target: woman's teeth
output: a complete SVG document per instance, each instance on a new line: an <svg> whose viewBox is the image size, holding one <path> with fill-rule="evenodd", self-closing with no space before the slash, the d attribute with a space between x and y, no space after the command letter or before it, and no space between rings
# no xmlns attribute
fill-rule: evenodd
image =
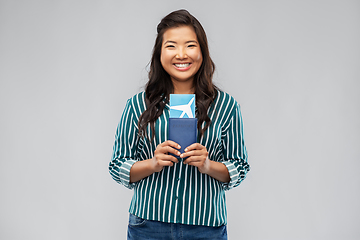
<svg viewBox="0 0 360 240"><path fill-rule="evenodd" d="M189 64L191 63L186 63L182 64L174 64L176 67L181 68L185 68L191 65Z"/></svg>

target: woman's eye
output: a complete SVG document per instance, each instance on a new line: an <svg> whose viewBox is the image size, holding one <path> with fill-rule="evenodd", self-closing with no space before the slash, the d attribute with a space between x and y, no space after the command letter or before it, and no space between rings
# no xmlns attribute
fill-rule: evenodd
<svg viewBox="0 0 360 240"><path fill-rule="evenodd" d="M176 46L172 45L167 45L166 48L174 48Z"/></svg>
<svg viewBox="0 0 360 240"><path fill-rule="evenodd" d="M196 47L196 45L189 45L187 46L191 48Z"/></svg>

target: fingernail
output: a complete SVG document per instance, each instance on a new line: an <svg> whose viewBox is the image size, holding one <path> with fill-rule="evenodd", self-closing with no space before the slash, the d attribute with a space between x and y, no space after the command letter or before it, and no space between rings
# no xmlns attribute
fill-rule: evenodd
<svg viewBox="0 0 360 240"><path fill-rule="evenodd" d="M187 152L189 150L187 148L183 151Z"/></svg>
<svg viewBox="0 0 360 240"><path fill-rule="evenodd" d="M183 154L181 154L180 157L183 158Z"/></svg>
<svg viewBox="0 0 360 240"><path fill-rule="evenodd" d="M179 146L178 144L178 148L181 148L180 144Z"/></svg>

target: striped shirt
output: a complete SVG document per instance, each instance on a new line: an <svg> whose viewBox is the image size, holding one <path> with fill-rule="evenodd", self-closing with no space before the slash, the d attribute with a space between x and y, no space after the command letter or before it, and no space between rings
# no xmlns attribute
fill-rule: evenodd
<svg viewBox="0 0 360 240"><path fill-rule="evenodd" d="M138 94L128 100L116 132L112 158L109 167L109 172L115 181L134 191L130 206L129 212L144 219L173 223L179 223L193 225L220 226L227 223L227 217L225 195L225 191L237 186L244 180L250 168L247 162L247 152L244 144L242 119L239 105L233 97L219 90L211 111L207 111L212 123L198 142L207 148L209 159L223 163L228 169L230 176L230 182L224 183L198 171L197 167L184 164L181 160L170 167L164 167L162 171L155 173L137 182L130 183L130 170L134 162L152 158L157 145L168 139L168 123L170 108L167 103L162 114L155 123L155 138L152 143L146 138L138 138L138 119L146 108L144 91ZM147 130L150 134L150 126Z"/></svg>

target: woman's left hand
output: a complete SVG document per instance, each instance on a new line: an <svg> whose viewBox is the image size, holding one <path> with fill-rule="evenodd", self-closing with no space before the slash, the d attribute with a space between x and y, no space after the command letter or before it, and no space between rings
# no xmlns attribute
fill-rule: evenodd
<svg viewBox="0 0 360 240"><path fill-rule="evenodd" d="M186 158L188 159L184 160L184 164L188 164L194 166L196 166L201 173L208 173L210 168L210 161L208 157L208 152L205 146L202 145L198 143L194 143L186 148L184 153L179 156L182 158Z"/></svg>

